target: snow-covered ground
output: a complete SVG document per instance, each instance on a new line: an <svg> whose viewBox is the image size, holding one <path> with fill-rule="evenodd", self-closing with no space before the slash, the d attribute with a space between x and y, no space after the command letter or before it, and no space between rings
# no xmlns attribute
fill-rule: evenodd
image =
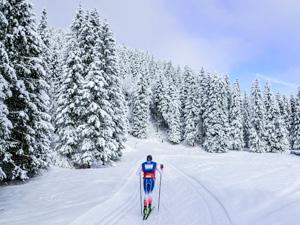
<svg viewBox="0 0 300 225"><path fill-rule="evenodd" d="M23 224L33 225L60 224L82 225L95 224L126 224L130 225L139 224L161 224L180 225L184 224L223 225L231 224L240 225L300 225L300 157L286 153L280 154L257 154L245 152L232 152L225 154L213 154L183 145L173 146L168 143L161 143L158 138L139 140L129 136L126 150L121 160L117 163L117 167L83 170L74 170L54 168L40 176L22 185L0 187L0 224L12 225ZM157 181L154 193L154 204L156 208L147 221L142 221L139 192L139 177L135 173L148 154L152 154L154 161L165 165L162 181L160 212L157 210L159 179L159 173L157 177Z"/></svg>

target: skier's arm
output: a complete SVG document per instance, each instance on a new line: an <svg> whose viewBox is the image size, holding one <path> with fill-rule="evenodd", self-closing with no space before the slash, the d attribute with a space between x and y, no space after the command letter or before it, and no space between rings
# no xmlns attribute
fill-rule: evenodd
<svg viewBox="0 0 300 225"><path fill-rule="evenodd" d="M141 165L136 173L136 175L139 175L141 173L142 169L142 165Z"/></svg>
<svg viewBox="0 0 300 225"><path fill-rule="evenodd" d="M157 167L157 171L162 175L163 171L163 164L161 164L160 167Z"/></svg>

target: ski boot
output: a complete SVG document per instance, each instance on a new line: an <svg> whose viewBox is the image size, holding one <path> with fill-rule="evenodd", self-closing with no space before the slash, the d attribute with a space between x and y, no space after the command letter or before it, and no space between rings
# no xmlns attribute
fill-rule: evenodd
<svg viewBox="0 0 300 225"><path fill-rule="evenodd" d="M147 206L144 206L144 216L147 215Z"/></svg>
<svg viewBox="0 0 300 225"><path fill-rule="evenodd" d="M149 204L148 207L148 213L150 213L152 209L151 206L151 204Z"/></svg>

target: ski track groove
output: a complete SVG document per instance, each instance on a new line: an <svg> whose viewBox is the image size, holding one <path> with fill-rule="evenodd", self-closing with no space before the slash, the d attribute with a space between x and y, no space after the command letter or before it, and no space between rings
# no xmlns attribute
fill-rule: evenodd
<svg viewBox="0 0 300 225"><path fill-rule="evenodd" d="M124 213L129 211L134 208L135 198L137 195L139 189L137 187L134 193L132 198L128 201L115 211L108 217L104 220L99 223L102 224L118 224L128 217L128 213L127 216L123 216L126 215ZM122 217L122 221L121 219Z"/></svg>
<svg viewBox="0 0 300 225"><path fill-rule="evenodd" d="M100 212L96 210L96 209L108 202L112 202L114 199L118 199L118 195L126 190L134 180L135 176L136 176L135 173L131 173L135 170L133 169L127 174L131 174L130 179L127 180L123 187L112 196L104 202L99 204L78 217L72 222L71 221L70 225L74 225L81 224L80 221L85 218L88 217L92 216L95 218L99 218L98 221L94 221L93 223L86 223L89 224L96 224L94 225L103 224L120 224L120 218L123 217L122 221L130 215L124 213L129 211L134 208L136 199L138 197L139 187L135 188L135 190L133 194L126 203L121 205L116 211L112 212L109 216L102 220L101 219L98 213ZM136 224L139 224L139 220L137 220ZM124 215L128 215L126 216L124 218Z"/></svg>
<svg viewBox="0 0 300 225"><path fill-rule="evenodd" d="M183 171L178 169L175 165L168 160L166 161L186 180L189 185L206 204L207 207L210 214L211 221L213 225L233 225L233 223L227 211L221 201L210 191L200 182L188 174ZM212 199L215 203L214 207L211 207L212 200L211 202ZM200 189L196 188L194 184L196 183L200 188ZM204 196L203 193L208 193ZM202 194L200 191L198 190L202 190Z"/></svg>

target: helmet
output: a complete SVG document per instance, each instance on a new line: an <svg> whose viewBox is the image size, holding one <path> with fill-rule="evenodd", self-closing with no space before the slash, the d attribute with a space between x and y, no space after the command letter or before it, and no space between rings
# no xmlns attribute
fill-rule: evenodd
<svg viewBox="0 0 300 225"><path fill-rule="evenodd" d="M147 156L147 161L152 161L152 156L150 155Z"/></svg>

